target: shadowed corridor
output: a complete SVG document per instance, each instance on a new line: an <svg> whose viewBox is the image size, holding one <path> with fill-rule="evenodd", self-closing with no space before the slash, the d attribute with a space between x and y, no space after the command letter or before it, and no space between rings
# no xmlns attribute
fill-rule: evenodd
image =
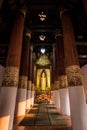
<svg viewBox="0 0 87 130"><path fill-rule="evenodd" d="M30 129L37 130L42 130L46 129L51 130L72 130L71 125L71 120L69 116L65 116L59 113L59 112L56 108L54 104L46 102L44 102L40 103L34 104L32 108L28 111L27 112L24 117L22 117L21 121L19 118L19 122L17 119L17 122L13 123L16 125L14 125L14 129L12 130L21 130L19 129L23 130L21 129L26 130L32 130Z"/></svg>

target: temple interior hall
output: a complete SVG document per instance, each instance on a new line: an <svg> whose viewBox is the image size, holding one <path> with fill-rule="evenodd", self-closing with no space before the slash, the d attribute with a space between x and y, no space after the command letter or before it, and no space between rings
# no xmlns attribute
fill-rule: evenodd
<svg viewBox="0 0 87 130"><path fill-rule="evenodd" d="M87 130L87 0L0 0L0 130L63 130Z"/></svg>

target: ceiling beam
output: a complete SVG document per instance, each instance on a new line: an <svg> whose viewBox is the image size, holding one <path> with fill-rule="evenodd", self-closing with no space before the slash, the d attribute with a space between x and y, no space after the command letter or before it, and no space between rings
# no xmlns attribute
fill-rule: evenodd
<svg viewBox="0 0 87 130"><path fill-rule="evenodd" d="M30 6L30 9L33 10L44 10L42 9L47 10L57 10L55 9L59 10L57 9L55 3L54 5L50 4L52 5L48 4L49 5L45 4L41 5L43 4L34 5L34 4Z"/></svg>
<svg viewBox="0 0 87 130"><path fill-rule="evenodd" d="M83 46L87 46L87 42L76 42L76 45Z"/></svg>
<svg viewBox="0 0 87 130"><path fill-rule="evenodd" d="M87 55L79 55L79 58L86 59L87 59Z"/></svg>

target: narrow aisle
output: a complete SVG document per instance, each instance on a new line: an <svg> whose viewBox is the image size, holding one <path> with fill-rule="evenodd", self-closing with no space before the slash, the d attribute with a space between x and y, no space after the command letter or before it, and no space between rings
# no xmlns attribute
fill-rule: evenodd
<svg viewBox="0 0 87 130"><path fill-rule="evenodd" d="M54 104L44 103L40 103L38 104L34 104L34 105L28 113L27 112L24 118L18 125L19 126L51 126L66 127L70 127L69 121L70 123L70 118L65 118L59 113L58 112Z"/></svg>

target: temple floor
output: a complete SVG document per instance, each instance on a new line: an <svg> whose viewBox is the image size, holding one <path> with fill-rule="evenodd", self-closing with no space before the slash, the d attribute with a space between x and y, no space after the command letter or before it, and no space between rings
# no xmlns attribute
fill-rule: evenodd
<svg viewBox="0 0 87 130"><path fill-rule="evenodd" d="M59 113L54 104L45 102L41 102L43 103L38 103L33 105L33 106L30 110L30 111L25 114L25 116L20 117L16 119L15 119L14 123L14 127L13 130L33 130L31 129L36 130L45 130L43 129L52 130L72 130L71 125L71 121L69 116L65 116Z"/></svg>

